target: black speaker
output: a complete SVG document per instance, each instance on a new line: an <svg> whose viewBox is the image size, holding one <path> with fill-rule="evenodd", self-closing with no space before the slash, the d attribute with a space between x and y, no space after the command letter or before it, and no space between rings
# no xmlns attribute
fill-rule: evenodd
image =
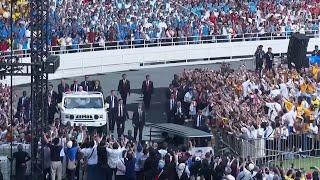
<svg viewBox="0 0 320 180"><path fill-rule="evenodd" d="M292 68L292 64L290 63L294 63L297 70L299 70L303 67L309 67L309 63L306 57L307 50L309 39L308 37L303 34L298 33L294 33L291 37L289 42L287 54L288 66L290 70Z"/></svg>
<svg viewBox="0 0 320 180"><path fill-rule="evenodd" d="M50 74L51 73L55 73L55 71L59 68L60 64L60 56L52 55L51 55L46 59L45 64L45 68L46 72Z"/></svg>

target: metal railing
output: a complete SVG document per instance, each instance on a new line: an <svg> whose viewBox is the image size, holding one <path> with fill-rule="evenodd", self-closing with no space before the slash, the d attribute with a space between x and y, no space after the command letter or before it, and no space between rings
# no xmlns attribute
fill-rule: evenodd
<svg viewBox="0 0 320 180"><path fill-rule="evenodd" d="M293 164L298 168L302 168L306 166L305 161L312 161L312 163L306 165L320 165L320 145L319 136L306 133L304 134L292 134L287 137L272 138L268 139L264 138L244 140L232 134L226 132L222 132L221 137L223 142L227 144L235 153L244 159L249 157L253 161L258 165L281 165L289 168Z"/></svg>
<svg viewBox="0 0 320 180"><path fill-rule="evenodd" d="M3 175L4 179L5 180L10 180L10 169L12 166L13 170L13 175L15 175L15 160L10 161L12 160L8 159L11 158L11 149L10 144L6 143L0 145L0 170ZM30 144L22 144L23 146L23 151L27 152L31 157L31 151ZM28 160L26 168L27 166L26 173L29 174L30 174L31 170L31 162L29 161ZM12 149L13 149L13 153L18 151L17 147L19 143L15 144L13 144ZM11 163L13 163L12 165L11 167Z"/></svg>
<svg viewBox="0 0 320 180"><path fill-rule="evenodd" d="M49 51L53 54L57 54L76 53L80 52L101 51L119 49L124 49L143 48L152 47L175 46L183 45L202 44L217 43L236 42L251 41L270 40L274 40L289 39L294 32L284 32L278 35L271 33L259 34L261 33L250 33L235 35L230 34L226 35L195 36L185 37L159 38L161 39L142 39L122 41L115 41L91 43L73 45L59 46L50 46ZM30 49L24 49L22 50L14 50L14 56L21 57L30 57ZM305 35L311 38L320 38L320 31L306 31ZM10 51L4 51L0 56L5 58L10 56Z"/></svg>

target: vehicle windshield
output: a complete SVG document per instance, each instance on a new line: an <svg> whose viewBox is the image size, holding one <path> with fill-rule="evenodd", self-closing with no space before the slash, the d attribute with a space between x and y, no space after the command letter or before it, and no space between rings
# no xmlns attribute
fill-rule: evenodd
<svg viewBox="0 0 320 180"><path fill-rule="evenodd" d="M66 97L64 100L64 108L68 109L79 108L103 108L103 102L101 97Z"/></svg>

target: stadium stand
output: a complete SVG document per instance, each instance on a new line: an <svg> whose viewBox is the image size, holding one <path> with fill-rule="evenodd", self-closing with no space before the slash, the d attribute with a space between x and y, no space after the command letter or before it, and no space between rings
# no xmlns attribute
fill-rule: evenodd
<svg viewBox="0 0 320 180"><path fill-rule="evenodd" d="M170 42L191 41L195 43L201 40L209 40L216 39L224 41L230 39L239 39L254 40L255 37L268 37L272 36L276 37L289 35L293 32L297 32L309 34L317 34L319 31L319 0L297 1L286 0L271 2L265 0L261 1L237 1L233 0L229 1L211 0L188 1L180 0L167 1L149 0L143 1L139 0L131 1L119 0L115 1L105 0L85 0L81 1L59 0L52 0L50 3L50 18L48 26L50 33L49 41L54 50L78 49L92 47L123 45L135 45L159 42ZM14 39L10 41L10 28L9 24L10 18L10 6L9 1L5 1L1 4L0 15L0 34L1 38L0 47L0 51L8 51L10 43L13 43L13 49L25 50L30 48L30 38L28 1L22 0L18 0L14 7L13 19L15 23L13 27L14 31Z"/></svg>

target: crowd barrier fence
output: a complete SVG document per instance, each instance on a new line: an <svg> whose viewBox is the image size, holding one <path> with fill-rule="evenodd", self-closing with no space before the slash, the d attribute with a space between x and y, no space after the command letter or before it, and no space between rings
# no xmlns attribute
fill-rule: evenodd
<svg viewBox="0 0 320 180"><path fill-rule="evenodd" d="M5 180L10 180L11 168L11 162L12 164L12 175L15 175L15 160L10 161L11 157L11 145L7 143L5 144L1 144L0 147L0 170L3 175L4 179ZM23 151L27 152L31 157L31 148L30 144L22 144L23 146ZM14 153L18 151L18 149L17 148L19 143L14 143L12 146L12 153ZM30 160L29 162L28 160L27 165L26 173L29 174L31 173L31 168L30 170L31 164Z"/></svg>
<svg viewBox="0 0 320 180"><path fill-rule="evenodd" d="M245 140L238 137L233 134L224 131L221 135L222 141L228 145L231 150L242 158L245 159L249 157L254 162L259 165L279 165L281 164L285 167L290 167L293 163L296 168L300 168L305 167L304 161L312 161L311 164L315 166L320 165L320 136L307 133L303 134L291 134L287 137L269 138L262 138Z"/></svg>
<svg viewBox="0 0 320 180"><path fill-rule="evenodd" d="M100 51L106 50L123 49L143 48L150 47L176 46L181 45L218 43L233 42L250 41L269 40L273 40L290 39L293 32L284 32L278 35L271 33L267 33L263 34L259 33L250 33L235 35L227 34L229 35L219 35L201 36L179 37L165 38L147 39L142 39L126 41L115 41L91 43L70 45L68 46L50 46L48 51L54 54L63 54L83 52ZM21 58L26 57L30 57L30 49L23 49L21 50L13 50L13 55ZM314 31L306 31L305 34L310 38L320 38L320 30ZM2 53L2 57L6 58L12 56L9 50Z"/></svg>

